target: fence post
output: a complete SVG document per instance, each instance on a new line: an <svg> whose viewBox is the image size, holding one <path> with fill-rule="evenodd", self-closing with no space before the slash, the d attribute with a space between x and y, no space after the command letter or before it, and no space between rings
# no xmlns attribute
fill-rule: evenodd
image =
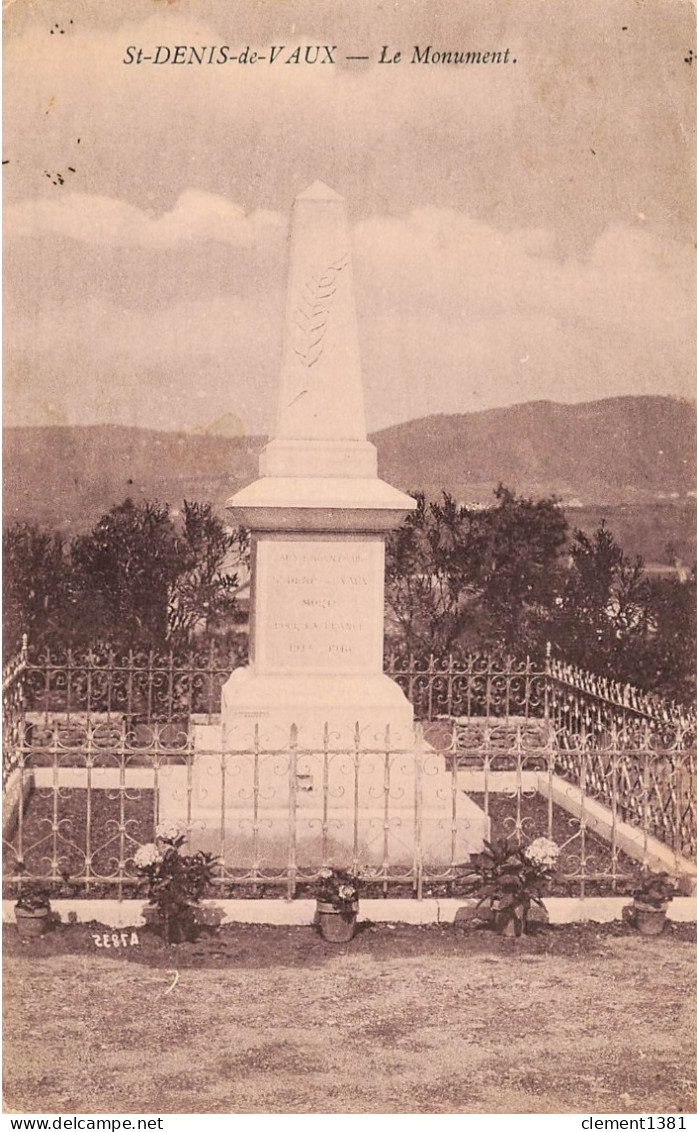
<svg viewBox="0 0 697 1132"><path fill-rule="evenodd" d="M323 767L322 790L322 821L321 825L322 835L321 862L323 867L327 865L328 847L328 832L329 826L328 817L329 795L329 723L325 721L323 732Z"/></svg>
<svg viewBox="0 0 697 1132"><path fill-rule="evenodd" d="M415 800L414 823L414 881L417 899L421 900L423 896L423 854L422 835L423 813L423 763L424 747L423 726L418 722L415 726L415 747L414 751L415 767Z"/></svg>
<svg viewBox="0 0 697 1132"><path fill-rule="evenodd" d="M88 745L86 756L86 790L85 843L85 890L89 892L90 877L92 865L92 768L94 764L93 753ZM121 742L120 763L123 766L125 758L124 742L122 738ZM121 894L121 890L119 886L119 899ZM125 776L124 778L124 790L125 788Z"/></svg>
<svg viewBox="0 0 697 1132"><path fill-rule="evenodd" d="M354 735L354 783L353 816L353 837L352 860L352 870L354 874L358 872L359 866L359 802L360 798L359 791L359 781L360 735L359 722L357 721L355 726Z"/></svg>
<svg viewBox="0 0 697 1132"><path fill-rule="evenodd" d="M193 774L193 761L194 757L191 750L188 748L185 754L186 764L186 825L187 843L191 845L192 819ZM153 732L158 735L157 744L161 749L162 745L160 726L157 724L153 724Z"/></svg>
<svg viewBox="0 0 697 1132"><path fill-rule="evenodd" d="M220 783L220 850L219 854L221 863L222 870L225 866L226 848L227 837L226 836L226 800L227 778L227 760L228 754L226 750L222 749L219 753L221 774ZM190 755L192 760L196 758L195 751L191 750ZM190 725L189 732L190 736L194 731Z"/></svg>
<svg viewBox="0 0 697 1132"><path fill-rule="evenodd" d="M458 780L459 760L456 741L455 739L456 725L453 723L453 734L451 740L451 755L450 759L451 779L451 843L450 866L452 869L456 863L457 855L457 831L458 827L457 816Z"/></svg>
<svg viewBox="0 0 697 1132"><path fill-rule="evenodd" d="M297 864L296 856L297 846L297 725L292 723L290 731L289 768L289 825L287 896L289 900L293 898L296 890Z"/></svg>
<svg viewBox="0 0 697 1132"><path fill-rule="evenodd" d="M383 816L383 843L382 868L383 878L387 875L389 864L389 807L390 785L390 752L391 740L390 725L386 724L383 778L384 807ZM386 881L383 879L383 892L386 893Z"/></svg>
<svg viewBox="0 0 697 1132"><path fill-rule="evenodd" d="M253 882L252 889L256 894L256 881L258 872L259 856L259 791L260 787L259 776L259 724L257 720L254 725L253 750L253 809L252 832L252 858Z"/></svg>
<svg viewBox="0 0 697 1132"><path fill-rule="evenodd" d="M643 867L647 869L648 859L648 841L650 820L649 809L650 770L649 765L649 751L641 751L642 763L642 821L643 843Z"/></svg>
<svg viewBox="0 0 697 1132"><path fill-rule="evenodd" d="M588 756L585 729L582 724L582 742L580 752L579 783L581 796L579 821L580 835L580 898L585 899L586 859L586 814L585 810L587 779L587 766Z"/></svg>

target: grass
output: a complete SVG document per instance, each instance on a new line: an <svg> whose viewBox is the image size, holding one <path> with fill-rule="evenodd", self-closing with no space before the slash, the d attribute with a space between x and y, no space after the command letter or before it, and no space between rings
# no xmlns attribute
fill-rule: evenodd
<svg viewBox="0 0 697 1132"><path fill-rule="evenodd" d="M550 929L518 941L447 926L368 925L349 945L325 944L312 929L233 925L202 942L169 949L144 932L141 949L96 952L87 926L65 927L42 940L21 945L13 927L7 930L5 969L5 1102L14 1112L99 1113L421 1113L692 1112L697 1101L694 925L674 925L655 940L629 933L625 925L588 925Z"/></svg>

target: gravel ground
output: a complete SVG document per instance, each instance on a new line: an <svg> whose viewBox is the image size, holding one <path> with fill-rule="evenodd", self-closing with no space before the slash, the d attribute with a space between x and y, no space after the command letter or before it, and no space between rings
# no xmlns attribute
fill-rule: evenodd
<svg viewBox="0 0 697 1132"><path fill-rule="evenodd" d="M670 925L659 938L640 937L623 924L555 926L518 941L450 926L366 925L349 945L328 945L311 929L232 924L194 943L166 949L152 932L138 931L139 946L98 951L92 937L102 926L68 925L35 942L21 943L13 926L5 929L5 1102L9 1111L64 1113L419 1113L694 1112L697 1098L696 925Z"/></svg>

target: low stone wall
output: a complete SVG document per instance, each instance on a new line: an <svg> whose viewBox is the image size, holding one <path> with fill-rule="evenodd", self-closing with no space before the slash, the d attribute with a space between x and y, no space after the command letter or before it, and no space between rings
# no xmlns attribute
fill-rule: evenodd
<svg viewBox="0 0 697 1132"><path fill-rule="evenodd" d="M302 926L312 924L315 912L315 901L310 899L287 900L267 899L211 900L202 902L209 918L216 923L255 923L275 925ZM359 921L420 924L453 923L460 908L475 906L476 901L455 899L365 899L360 901ZM65 923L72 913L80 923L95 921L117 929L143 926L146 921L143 913L147 906L142 900L52 900L52 908ZM565 924L577 922L610 922L622 919L622 909L630 902L629 897L547 898L545 902L551 924ZM697 922L697 897L675 897L669 907L668 918L675 922ZM2 923L14 923L14 901L2 900Z"/></svg>

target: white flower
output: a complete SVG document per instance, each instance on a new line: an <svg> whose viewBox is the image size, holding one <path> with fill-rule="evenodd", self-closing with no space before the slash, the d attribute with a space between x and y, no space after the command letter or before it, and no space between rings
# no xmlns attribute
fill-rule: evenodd
<svg viewBox="0 0 697 1132"><path fill-rule="evenodd" d="M161 860L161 854L157 847L154 843L147 843L139 848L134 855L134 862L137 868L146 868Z"/></svg>
<svg viewBox="0 0 697 1132"><path fill-rule="evenodd" d="M333 874L333 869L326 867L320 869L318 875L320 879L324 880L328 880L332 878Z"/></svg>
<svg viewBox="0 0 697 1132"><path fill-rule="evenodd" d="M176 822L171 822L167 823L159 823L156 829L156 837L160 840L170 842L174 841L185 836L185 830Z"/></svg>
<svg viewBox="0 0 697 1132"><path fill-rule="evenodd" d="M531 863L547 869L552 869L556 866L560 852L559 846L552 840L544 837L540 837L536 839L525 849L524 854L527 860Z"/></svg>
<svg viewBox="0 0 697 1132"><path fill-rule="evenodd" d="M340 899L347 901L354 900L356 895L355 887L347 885L340 885L338 889L338 895Z"/></svg>

